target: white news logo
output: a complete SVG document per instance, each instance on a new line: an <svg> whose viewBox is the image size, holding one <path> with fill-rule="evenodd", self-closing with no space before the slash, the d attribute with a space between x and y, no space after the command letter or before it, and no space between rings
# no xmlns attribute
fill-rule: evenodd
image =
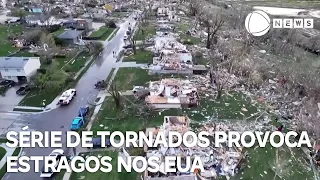
<svg viewBox="0 0 320 180"><path fill-rule="evenodd" d="M261 36L267 33L269 30L271 26L271 21L269 16L263 11L255 11L247 15L245 21L245 25L246 29L251 35L256 36ZM276 19L272 19L272 24L273 28L313 28L313 19L307 18L309 19L295 18L297 19L283 18L274 18Z"/></svg>
<svg viewBox="0 0 320 180"><path fill-rule="evenodd" d="M273 28L313 28L313 19L273 19Z"/></svg>

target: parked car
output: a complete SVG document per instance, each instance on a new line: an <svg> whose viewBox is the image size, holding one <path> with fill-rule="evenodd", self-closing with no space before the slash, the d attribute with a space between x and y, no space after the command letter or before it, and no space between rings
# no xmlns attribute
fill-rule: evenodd
<svg viewBox="0 0 320 180"><path fill-rule="evenodd" d="M129 36L125 34L123 38L124 42L125 41L129 39Z"/></svg>
<svg viewBox="0 0 320 180"><path fill-rule="evenodd" d="M133 48L132 44L128 44L122 47L124 48L125 49Z"/></svg>
<svg viewBox="0 0 320 180"><path fill-rule="evenodd" d="M88 115L89 111L89 106L85 106L87 107L81 107L79 110L78 116L80 117L84 117Z"/></svg>
<svg viewBox="0 0 320 180"><path fill-rule="evenodd" d="M30 86L26 85L27 86L21 86L16 92L17 95L25 95L29 90L30 92Z"/></svg>
<svg viewBox="0 0 320 180"><path fill-rule="evenodd" d="M58 103L60 105L68 105L71 101L76 95L76 89L70 89L68 90L67 90L64 92L63 93L60 97Z"/></svg>
<svg viewBox="0 0 320 180"><path fill-rule="evenodd" d="M84 125L85 121L84 117L77 117L73 119L71 124L70 126L70 130L78 130Z"/></svg>
<svg viewBox="0 0 320 180"><path fill-rule="evenodd" d="M12 87L16 85L16 82L12 80L4 80L0 82L1 87L2 86L5 86Z"/></svg>
<svg viewBox="0 0 320 180"><path fill-rule="evenodd" d="M62 156L66 156L64 154L64 150L60 149L56 149L52 151L49 155L51 157L55 157L57 161L56 160L55 169L59 164L59 162ZM55 173L51 170L53 169L49 169L49 171L45 171L45 167L43 167L41 171L40 177L43 178L49 178Z"/></svg>
<svg viewBox="0 0 320 180"><path fill-rule="evenodd" d="M96 148L104 148L102 147L101 146L101 138L97 137L98 138L92 138L91 144L92 142L93 146L92 148L91 146L91 149ZM108 139L105 140L105 145L106 147L110 147L111 145L110 140Z"/></svg>

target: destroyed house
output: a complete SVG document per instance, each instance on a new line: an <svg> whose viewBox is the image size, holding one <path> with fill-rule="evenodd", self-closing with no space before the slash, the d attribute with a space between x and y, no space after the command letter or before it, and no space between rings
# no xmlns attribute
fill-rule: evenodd
<svg viewBox="0 0 320 180"><path fill-rule="evenodd" d="M154 65L149 69L151 74L152 73L171 74L192 74L193 72L193 66L192 57L191 53L186 52L180 53L168 50L169 51L162 51L159 57L154 57L153 59L153 63Z"/></svg>
<svg viewBox="0 0 320 180"><path fill-rule="evenodd" d="M159 157L160 161L156 163L158 163L160 167L160 168L159 172L154 173L147 170L145 171L144 175L144 179L147 180L167 180L171 179L176 180L196 180L196 174L192 172L179 172L177 169L177 172L173 173L169 173L165 172L164 165L164 160L165 156L180 156L183 163L184 162L185 164L184 158L188 155L186 152L186 148L182 146L174 148L170 147L170 148L162 146L158 147L160 148L154 149L148 149L146 152L146 156L147 160L150 157L154 156ZM163 126L159 129L160 128L152 128L154 130L154 134L157 134L158 132L162 132L166 135L166 139L168 142L168 132L171 131L175 131L181 133L182 135L186 132L190 130L189 127L189 118L186 116L165 116L164 118L164 122ZM151 128L148 128L147 127L146 134L147 134ZM188 139L191 140L193 139Z"/></svg>
<svg viewBox="0 0 320 180"><path fill-rule="evenodd" d="M145 98L146 103L152 108L157 109L181 108L187 108L197 106L199 105L199 97L197 92L197 88L189 81L187 80L173 79L164 79L160 81L151 82L149 83L149 87L150 95Z"/></svg>

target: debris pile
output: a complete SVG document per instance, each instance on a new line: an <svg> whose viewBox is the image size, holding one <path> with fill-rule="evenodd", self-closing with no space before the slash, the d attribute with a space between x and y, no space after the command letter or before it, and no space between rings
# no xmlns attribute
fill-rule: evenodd
<svg viewBox="0 0 320 180"><path fill-rule="evenodd" d="M202 179L205 178L216 178L219 176L234 176L239 170L241 165L241 161L244 157L242 152L242 148L228 148L226 144L216 148L213 141L210 146L205 148L197 146L189 148L182 145L176 148L161 147L155 149L149 148L145 146L144 149L147 155L145 156L148 158L153 156L157 156L161 159L159 163L160 171L156 173L145 171L145 179L151 180L156 179L168 178L177 179L174 177L181 177L181 179L195 179L196 175ZM187 171L189 172L183 173L178 171L175 173L166 173L164 169L160 167L164 167L164 163L162 160L166 156L174 156L181 157L183 162L187 163L182 158L189 156L192 158L196 157L200 157L205 170L204 172L200 172L196 170L193 172ZM158 132L162 132L167 135L166 139L168 142L168 133L173 131L178 132L183 136L184 132L190 131L189 122L190 124L190 119L186 116L165 116L163 125L159 128L147 128L146 133L147 135L151 130L155 136ZM206 125L201 128L204 131L210 132L210 136L214 137L214 131L226 131L230 129L230 128L221 124L219 124L214 126ZM192 139L188 139L188 141L192 141Z"/></svg>
<svg viewBox="0 0 320 180"><path fill-rule="evenodd" d="M197 92L197 88L189 80L173 79L163 79L160 81L149 82L149 87L150 95L145 98L146 103L153 108L157 109L176 108L187 107L191 107L199 105L199 97Z"/></svg>

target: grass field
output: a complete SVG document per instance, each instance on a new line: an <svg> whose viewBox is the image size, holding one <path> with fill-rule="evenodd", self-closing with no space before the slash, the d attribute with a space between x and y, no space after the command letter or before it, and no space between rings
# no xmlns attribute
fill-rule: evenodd
<svg viewBox="0 0 320 180"><path fill-rule="evenodd" d="M104 151L100 152L96 152L79 154L84 157L89 156L95 156L97 157L108 156L112 158L112 161L110 162L112 166L112 171L108 173L103 173L105 172L100 171L93 173L86 171L79 173L77 173L73 172L70 178L70 180L79 180L83 179L100 180L104 180L108 179L113 180L136 180L137 178L137 173L131 172L133 173L121 172L117 172L117 164L118 152ZM92 163L89 165L93 167L95 165Z"/></svg>
<svg viewBox="0 0 320 180"><path fill-rule="evenodd" d="M5 25L0 25L0 47L1 45L0 52L0 56L7 56L12 53L18 50L18 48L13 47L10 41L8 41L8 37L11 36L16 36L20 35L23 30L22 26L20 25L9 25L11 26Z"/></svg>
<svg viewBox="0 0 320 180"><path fill-rule="evenodd" d="M132 61L133 61L137 63L152 63L152 52L150 51L145 50L141 51L137 50L137 53L135 54L133 54L129 56L127 56L123 58L123 62Z"/></svg>
<svg viewBox="0 0 320 180"><path fill-rule="evenodd" d="M75 59L70 62L69 63L69 64L64 67L64 70L67 72L78 72L85 64L88 59L89 59L90 55L86 52L81 52Z"/></svg>

